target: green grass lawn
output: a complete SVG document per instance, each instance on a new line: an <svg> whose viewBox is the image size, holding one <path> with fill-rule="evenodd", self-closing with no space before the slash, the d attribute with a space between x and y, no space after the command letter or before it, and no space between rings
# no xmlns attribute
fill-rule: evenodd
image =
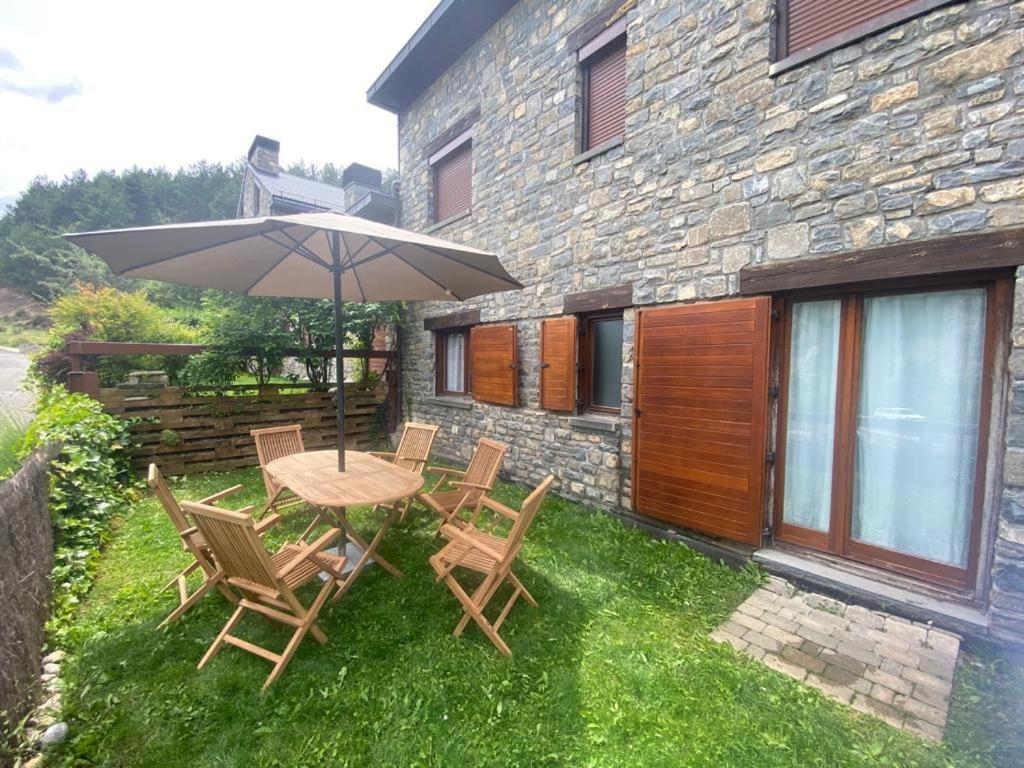
<svg viewBox="0 0 1024 768"><path fill-rule="evenodd" d="M186 561L170 524L148 496L124 516L93 590L69 634L64 703L71 734L46 764L70 766L757 766L968 766L1021 764L1024 754L1019 742L1024 674L997 658L967 658L959 675L946 745L935 746L853 713L815 691L709 640L708 635L760 582L756 570L731 571L679 545L656 541L584 506L549 496L527 540L519 574L541 604L537 610L520 601L501 630L515 656L501 656L472 624L458 640L450 634L460 615L456 600L434 580L426 559L437 547L433 522L421 509L392 530L381 551L407 574L398 581L371 566L340 604L329 605L320 619L330 641L323 647L307 639L276 686L259 695L270 664L228 646L201 672L194 666L229 614L228 603L215 593L165 632L155 629L175 599L159 589ZM255 470L192 477L174 487L180 498L195 498L241 481L248 488L240 503L260 503L263 487ZM236 633L280 649L287 632L251 617ZM503 484L499 497L518 506L526 489ZM365 511L352 515L358 527L370 528Z"/></svg>

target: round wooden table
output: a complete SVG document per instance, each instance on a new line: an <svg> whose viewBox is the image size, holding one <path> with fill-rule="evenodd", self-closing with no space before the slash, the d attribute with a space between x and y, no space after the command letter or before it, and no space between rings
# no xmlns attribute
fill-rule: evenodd
<svg viewBox="0 0 1024 768"><path fill-rule="evenodd" d="M371 558L395 577L402 577L402 572L375 551L398 515L393 506L371 542L367 543L352 526L346 514L346 507L388 505L416 494L425 482L421 475L395 466L387 461L362 452L345 451L346 471L338 472L338 455L336 449L293 454L268 463L265 469L275 483L286 487L311 506L327 511L335 518L346 536L362 549L362 555L335 595L334 600L339 600L363 570Z"/></svg>

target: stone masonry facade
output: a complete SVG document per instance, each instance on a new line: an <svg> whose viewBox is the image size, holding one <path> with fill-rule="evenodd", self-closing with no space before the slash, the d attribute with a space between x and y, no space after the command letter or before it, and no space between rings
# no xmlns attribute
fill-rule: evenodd
<svg viewBox="0 0 1024 768"><path fill-rule="evenodd" d="M719 299L737 293L741 266L783 259L806 259L900 242L1024 225L1024 1L974 0L948 5L773 77L768 74L774 0L639 0L627 3L626 125L623 144L582 162L577 159L581 77L565 37L600 11L603 0L519 1L399 116L403 226L494 251L526 289L467 302L485 321L518 323L521 407L511 408L434 397L432 333L423 330L422 319L467 309L467 304L424 303L411 307L404 337L405 395L409 418L446 425L437 443L440 454L464 460L484 433L512 446L505 470L526 483L555 472L561 493L611 511L629 511L634 310L625 310L622 418L601 423L543 411L538 404L538 320L561 314L564 294L632 283L634 306ZM986 594L993 635L1024 641L1024 287L1019 280L1012 335L998 349L1009 365L1007 415L992 431L1006 445L990 463L991 481L981 594ZM473 136L473 203L469 214L438 227L431 225L431 172L423 149L474 108L480 109Z"/></svg>

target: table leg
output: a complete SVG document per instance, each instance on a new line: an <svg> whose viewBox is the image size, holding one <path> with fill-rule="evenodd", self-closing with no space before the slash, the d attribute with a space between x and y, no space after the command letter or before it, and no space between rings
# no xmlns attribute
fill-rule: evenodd
<svg viewBox="0 0 1024 768"><path fill-rule="evenodd" d="M333 601L337 601L342 597L372 558L376 563L398 579L404 575L399 569L380 556L376 551L380 542L396 518L398 513L395 509L389 509L388 514L371 542L367 543L351 525L343 508L339 508L335 513L345 535L363 550L363 554L353 569L346 577L333 597Z"/></svg>

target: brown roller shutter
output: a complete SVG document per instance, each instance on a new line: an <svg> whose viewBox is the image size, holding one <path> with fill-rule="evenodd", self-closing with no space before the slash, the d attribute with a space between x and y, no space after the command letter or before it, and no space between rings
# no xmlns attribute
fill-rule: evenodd
<svg viewBox="0 0 1024 768"><path fill-rule="evenodd" d="M621 38L593 57L588 64L586 100L586 149L595 147L614 138L623 136L625 121L625 75L626 53L625 38Z"/></svg>
<svg viewBox="0 0 1024 768"><path fill-rule="evenodd" d="M892 12L907 10L907 6L922 6L921 0L859 0L855 3L848 0L783 0L787 5L785 19L788 30L787 56L824 42L833 37L853 30Z"/></svg>
<svg viewBox="0 0 1024 768"><path fill-rule="evenodd" d="M641 311L637 320L637 376L634 432L636 440L633 474L634 506L640 513L683 527L756 546L760 544L764 504L770 298L758 297Z"/></svg>
<svg viewBox="0 0 1024 768"><path fill-rule="evenodd" d="M437 162L434 167L434 205L435 221L441 221L468 210L471 206L472 144L467 142L464 146L457 149Z"/></svg>
<svg viewBox="0 0 1024 768"><path fill-rule="evenodd" d="M478 326L472 328L470 334L471 379L474 399L485 402L514 406L518 404L517 394L518 368L516 327L512 324Z"/></svg>
<svg viewBox="0 0 1024 768"><path fill-rule="evenodd" d="M555 411L570 412L575 410L576 358L576 332L577 324L575 315L541 320L540 339L541 369L540 374L540 408Z"/></svg>

